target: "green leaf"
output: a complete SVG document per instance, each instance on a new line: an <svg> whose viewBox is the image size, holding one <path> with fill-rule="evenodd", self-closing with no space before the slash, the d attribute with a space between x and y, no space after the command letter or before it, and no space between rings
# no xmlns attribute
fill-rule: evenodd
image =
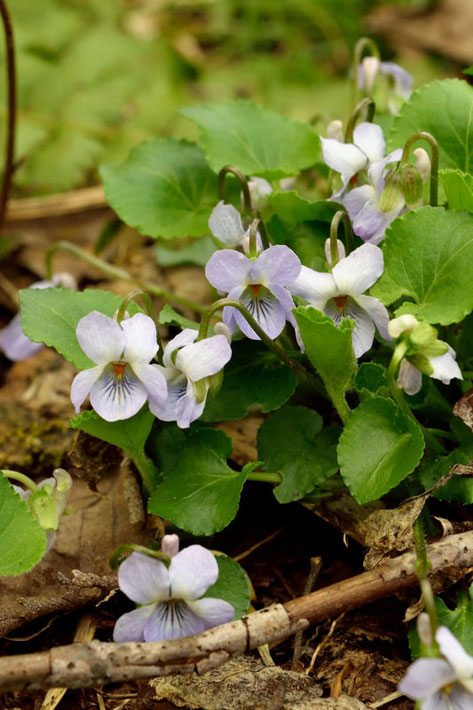
<svg viewBox="0 0 473 710"><path fill-rule="evenodd" d="M161 266L166 267L184 264L193 264L204 267L211 256L217 248L210 237L202 237L204 238L194 240L190 243L175 249L169 248L157 243L155 250L156 260Z"/></svg>
<svg viewBox="0 0 473 710"><path fill-rule="evenodd" d="M200 324L187 318L186 318L173 309L168 303L160 310L158 318L160 325L177 326L183 329L189 328L197 330L199 329Z"/></svg>
<svg viewBox="0 0 473 710"><path fill-rule="evenodd" d="M200 236L208 232L208 220L211 212L219 200L216 175L209 168L199 147L188 142L169 138L161 138L143 142L134 148L123 163L116 165L102 165L100 171L107 200L122 220L142 233L154 237L170 238L175 237Z"/></svg>
<svg viewBox="0 0 473 710"><path fill-rule="evenodd" d="M381 397L372 397L363 402L351 412L338 444L338 458L342 477L356 501L361 504L378 499L393 488L415 469L421 458L424 448L424 442L420 426L410 417L401 412L392 400Z"/></svg>
<svg viewBox="0 0 473 710"><path fill-rule="evenodd" d="M378 363L371 362L369 363L361 363L354 380L355 389L360 393L365 393L385 395L389 393L386 368Z"/></svg>
<svg viewBox="0 0 473 710"><path fill-rule="evenodd" d="M234 620L240 619L248 611L250 604L250 589L246 575L240 565L229 557L225 555L216 555L216 559L219 567L219 575L216 583L209 588L203 597L223 599L232 605L235 611Z"/></svg>
<svg viewBox="0 0 473 710"><path fill-rule="evenodd" d="M302 123L266 110L249 101L237 100L222 104L206 104L181 110L182 114L197 123L200 131L200 144L211 167L216 173L227 164L237 166L245 175L256 175L272 179L297 174L300 170L312 166L320 157L320 140L314 129L308 124Z"/></svg>
<svg viewBox="0 0 473 710"><path fill-rule="evenodd" d="M448 204L450 209L473 211L473 176L469 174L464 173L459 170L443 170L438 173L442 181Z"/></svg>
<svg viewBox="0 0 473 710"><path fill-rule="evenodd" d="M76 337L76 328L80 319L95 309L111 318L122 302L123 298L113 293L99 290L87 290L80 292L59 288L49 288L47 289L25 289L20 291L21 321L23 331L33 342L41 342L55 349L77 369L87 369L96 365L85 354L80 347ZM139 311L138 306L132 302L129 306L128 313L133 314Z"/></svg>
<svg viewBox="0 0 473 710"><path fill-rule="evenodd" d="M232 440L223 431L205 428L195 429L187 433L173 425L164 426L157 432L152 432L149 445L152 456L162 471L163 481L157 485L149 502L149 512L172 521L177 526L195 535L210 535L223 529L235 516L238 509L240 494L248 473L255 464L246 467L240 472L234 471L226 463L232 452Z"/></svg>
<svg viewBox="0 0 473 710"><path fill-rule="evenodd" d="M356 361L352 344L352 332L354 328L354 321L347 318L342 320L338 328L330 318L311 306L297 307L294 313L308 357L322 379L329 395L341 416L348 414L348 409L345 399L345 392L350 388L356 368Z"/></svg>
<svg viewBox="0 0 473 710"><path fill-rule="evenodd" d="M271 193L268 197L268 201L271 206L280 219L286 222L296 224L301 222L312 221L331 222L332 218L336 211L344 208L339 203L325 200L312 202L302 197L298 192L292 190L287 192Z"/></svg>
<svg viewBox="0 0 473 710"><path fill-rule="evenodd" d="M432 488L442 477L447 476L453 467L458 464L466 465L470 463L473 457L473 446L471 441L467 444L463 444L446 456L438 456L428 459L421 468L419 473L422 484L426 490ZM442 486L433 493L434 497L440 500L451 502L459 502L464 505L469 505L473 503L473 479L468 475L458 475L454 474L447 483Z"/></svg>
<svg viewBox="0 0 473 710"><path fill-rule="evenodd" d="M202 419L206 421L226 421L240 419L246 416L251 408L258 407L263 412L268 412L278 408L287 401L294 391L297 384L297 377L290 368L282 363L261 343L247 340L232 343L232 359L225 367L222 387L214 397L209 395Z"/></svg>
<svg viewBox="0 0 473 710"><path fill-rule="evenodd" d="M0 575L18 575L29 571L41 560L46 550L46 533L33 516L26 504L14 490L0 470Z"/></svg>
<svg viewBox="0 0 473 710"><path fill-rule="evenodd" d="M388 229L383 247L385 267L383 275L369 293L388 305L402 296L410 297L415 304L405 304L395 315L411 311L418 317L430 322L445 325L460 321L473 310L473 283L468 265L473 263L473 216L465 212L447 211L442 208L425 207L395 220Z"/></svg>
<svg viewBox="0 0 473 710"><path fill-rule="evenodd" d="M439 144L440 168L458 168L467 173L473 169L473 132L471 128L473 117L473 88L464 80L452 79L436 80L423 86L413 93L409 101L404 104L395 120L389 137L388 152L401 147L411 135L418 131L426 131L432 134Z"/></svg>
<svg viewBox="0 0 473 710"><path fill-rule="evenodd" d="M258 443L259 457L263 462L262 468L266 471L279 471L282 475L282 483L274 489L274 493L280 504L299 500L338 471L336 447L341 427L335 426L322 430L323 419L316 411L300 406L286 406L265 420L258 432Z"/></svg>
<svg viewBox="0 0 473 710"><path fill-rule="evenodd" d="M449 609L440 597L435 597L435 604L438 616L439 625L447 626L452 633L463 646L467 653L473 655L473 584L467 592L463 588L459 591L456 601L457 605L455 609Z"/></svg>

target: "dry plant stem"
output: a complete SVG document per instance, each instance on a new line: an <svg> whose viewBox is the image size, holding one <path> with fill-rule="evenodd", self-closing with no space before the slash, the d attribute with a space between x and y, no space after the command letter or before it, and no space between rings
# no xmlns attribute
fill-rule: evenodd
<svg viewBox="0 0 473 710"><path fill-rule="evenodd" d="M315 584L322 566L322 557L312 557L310 561L310 570L304 589L304 595L310 594ZM303 629L296 632L294 640L294 646L293 657L291 665L291 670L295 670L296 666L301 654L302 646Z"/></svg>
<svg viewBox="0 0 473 710"><path fill-rule="evenodd" d="M70 215L102 212L111 210L107 204L102 186L100 185L41 197L14 199L8 200L6 222L21 222L42 219L59 219Z"/></svg>
<svg viewBox="0 0 473 710"><path fill-rule="evenodd" d="M8 112L6 136L4 168L2 187L0 195L0 229L3 225L10 190L14 166L15 133L16 125L16 74L13 30L11 21L5 0L0 0L0 12L2 19L4 29L6 48L6 67L8 91L7 100L7 108Z"/></svg>
<svg viewBox="0 0 473 710"><path fill-rule="evenodd" d="M45 652L0 658L0 691L53 687L94 687L105 683L120 682L173 674L194 672L203 673L222 664L234 656L245 653L266 643L275 643L312 624L335 618L341 614L416 585L415 553L409 552L390 561L376 569L361 574L291 601L284 605L278 604L254 613L240 620L214 628L192 637L152 643L108 643L96 641L54 648ZM453 566L461 570L473 566L473 531L447 537L427 547L427 552L433 572Z"/></svg>
<svg viewBox="0 0 473 710"><path fill-rule="evenodd" d="M181 297L150 282L139 279L132 276L125 270L112 265L89 253L72 243L65 241L60 241L53 245L48 251L46 257L46 265L48 278L52 277L52 259L55 252L63 250L71 253L95 267L101 271L110 278L124 281L132 284L151 295L188 308L201 313L205 312L207 307L201 304L186 298Z"/></svg>

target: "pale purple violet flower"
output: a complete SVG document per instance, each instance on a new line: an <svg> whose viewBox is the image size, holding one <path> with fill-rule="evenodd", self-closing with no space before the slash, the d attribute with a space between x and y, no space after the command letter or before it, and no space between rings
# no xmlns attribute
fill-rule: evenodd
<svg viewBox="0 0 473 710"><path fill-rule="evenodd" d="M295 320L291 311L295 306L288 288L297 278L301 269L300 260L290 248L284 245L274 245L263 251L254 261L240 253L227 250L221 250L214 253L207 264L205 272L208 280L216 289L228 294L228 297L241 302L271 339L276 338L284 328L286 320L295 326ZM223 322L234 332L237 325L249 339L259 340L259 337L253 330L239 311L228 306L223 309Z"/></svg>
<svg viewBox="0 0 473 710"><path fill-rule="evenodd" d="M446 626L440 626L435 634L443 658L418 658L410 667L398 686L401 693L414 700L421 701L421 710L470 710L473 706L473 659L453 635Z"/></svg>
<svg viewBox="0 0 473 710"><path fill-rule="evenodd" d="M333 195L331 199L336 199L343 194L349 183L360 171L368 169L370 165L383 159L385 155L385 141L381 127L376 124L368 122L362 122L355 129L353 135L353 143L344 143L334 138L321 138L323 157L326 164L340 175L343 183L342 188Z"/></svg>
<svg viewBox="0 0 473 710"><path fill-rule="evenodd" d="M44 344L31 341L23 332L21 326L20 314L18 313L13 318L8 325L0 330L0 350L3 351L8 359L15 362L24 360L36 354L45 347ZM52 280L44 280L33 283L29 288L34 289L42 289L59 286L70 289L75 289L77 286L75 279L69 273L59 273L53 276Z"/></svg>
<svg viewBox="0 0 473 710"><path fill-rule="evenodd" d="M357 359L372 346L376 326L381 336L386 339L392 339L388 331L389 314L384 306L378 299L363 294L381 277L384 266L383 254L380 248L370 244L363 244L336 264L331 273L317 272L307 267L302 266L300 275L289 289L293 295L303 298L310 304L331 318L338 327L343 318L350 317L356 322L352 335L354 352Z"/></svg>
<svg viewBox="0 0 473 710"><path fill-rule="evenodd" d="M157 366L167 383L168 395L167 399L158 401L155 399L149 403L151 412L162 421L176 421L179 428L186 428L201 415L204 410L209 387L207 378L218 373L231 358L232 350L224 334L217 334L194 343L198 335L198 330L184 329L181 333L171 340L164 349L163 356L163 366ZM228 251L229 255L237 253Z"/></svg>
<svg viewBox="0 0 473 710"><path fill-rule="evenodd" d="M130 418L139 411L146 401L162 403L167 395L166 381L157 364L148 364L158 350L156 327L153 321L149 316L139 313L119 323L115 319L95 310L78 321L76 333L79 344L84 352L97 366L79 373L74 379L71 390L71 399L78 414L81 405L88 394L93 408L105 421L115 421Z"/></svg>
<svg viewBox="0 0 473 710"><path fill-rule="evenodd" d="M193 635L218 625L231 621L234 616L234 608L226 601L216 598L202 598L206 591L217 581L219 572L217 561L210 551L199 545L191 545L180 552L176 550L175 544L165 545L167 535L163 540L163 551L167 554L173 551L169 568L160 560L134 551L119 567L118 580L121 591L138 605L138 608L121 616L115 626L113 636L115 642L146 642L161 641Z"/></svg>
<svg viewBox="0 0 473 710"><path fill-rule="evenodd" d="M373 88L378 72L393 78L394 84L394 93L401 98L405 100L409 99L412 92L413 77L404 69L395 63L391 62L382 62L376 57L370 56L364 58L358 67L358 74L357 79L359 88L370 94Z"/></svg>

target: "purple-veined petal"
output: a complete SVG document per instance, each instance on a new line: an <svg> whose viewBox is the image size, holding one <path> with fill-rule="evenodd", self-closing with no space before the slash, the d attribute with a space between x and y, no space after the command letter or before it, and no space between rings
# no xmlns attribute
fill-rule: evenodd
<svg viewBox="0 0 473 710"><path fill-rule="evenodd" d="M177 400L176 405L176 415L175 419L178 427L184 429L189 427L191 423L200 417L204 410L208 391L208 385L206 382L206 389L204 398L200 402L196 400L194 389L192 382L188 381L185 391L182 394Z"/></svg>
<svg viewBox="0 0 473 710"><path fill-rule="evenodd" d="M120 359L126 343L125 335L122 329L116 320L97 311L93 311L80 319L77 325L76 334L80 347L89 358L94 362L98 364L106 364Z"/></svg>
<svg viewBox="0 0 473 710"><path fill-rule="evenodd" d="M445 384L449 384L451 379L456 378L463 379L462 374L455 358L455 352L449 345L449 350L441 356L431 357L430 356L429 361L434 370L430 377L441 380Z"/></svg>
<svg viewBox="0 0 473 710"><path fill-rule="evenodd" d="M71 386L71 400L74 406L76 414L79 413L81 405L89 394L93 386L99 377L102 375L105 365L98 365L98 366L79 372L74 379Z"/></svg>
<svg viewBox="0 0 473 710"><path fill-rule="evenodd" d="M381 62L380 67L380 71L386 75L391 75L394 79L396 93L402 98L406 100L410 97L412 90L413 76L397 64L392 62Z"/></svg>
<svg viewBox="0 0 473 710"><path fill-rule="evenodd" d="M365 56L358 66L357 79L358 88L362 89L368 94L370 94L373 88L378 70L380 66L380 60L374 56Z"/></svg>
<svg viewBox="0 0 473 710"><path fill-rule="evenodd" d="M446 626L440 626L436 633L436 639L439 645L441 653L447 660L454 670L458 679L473 677L473 658L465 651L463 647Z"/></svg>
<svg viewBox="0 0 473 710"><path fill-rule="evenodd" d="M171 340L167 344L164 349L163 356L163 363L166 368L174 368L173 355L175 351L194 342L198 336L198 330L194 330L187 327Z"/></svg>
<svg viewBox="0 0 473 710"><path fill-rule="evenodd" d="M346 209L352 222L354 222L361 211L368 202L377 205L379 200L379 196L375 188L371 185L364 185L355 188L346 193L340 200Z"/></svg>
<svg viewBox="0 0 473 710"><path fill-rule="evenodd" d="M244 233L244 230L240 214L236 208L230 204L225 204L222 199L213 210L208 221L209 228L213 235L225 245L229 247L237 247L240 243Z"/></svg>
<svg viewBox="0 0 473 710"><path fill-rule="evenodd" d="M299 275L301 268L301 264L300 260L294 252L288 247L284 245L274 245L263 251L263 252L253 264L250 273L251 283L256 284L262 283L267 286L271 284L275 284L285 286L294 282Z"/></svg>
<svg viewBox="0 0 473 710"><path fill-rule="evenodd" d="M412 699L419 700L423 700L432 696L444 686L455 681L456 677L452 668L445 660L437 658L419 658L408 669L407 673L398 685L400 692Z"/></svg>
<svg viewBox="0 0 473 710"><path fill-rule="evenodd" d="M14 361L22 361L34 355L45 346L41 343L35 343L25 336L21 328L20 314L16 314L7 326L0 330L0 348L9 360Z"/></svg>
<svg viewBox="0 0 473 710"><path fill-rule="evenodd" d="M234 288L238 286L244 287L249 281L249 276L251 268L253 262L241 253L235 251L224 249L216 252L212 255L207 263L205 270L206 277L210 284L217 289L227 293Z"/></svg>
<svg viewBox="0 0 473 710"><path fill-rule="evenodd" d="M354 144L360 148L367 157L370 163L380 160L385 156L385 142L383 132L380 126L376 124L368 122L362 122L356 126L353 135Z"/></svg>
<svg viewBox="0 0 473 710"><path fill-rule="evenodd" d="M174 599L180 599L192 601L202 596L217 580L219 572L217 561L210 551L200 545L191 545L180 552L172 559L168 571L171 584L171 594Z"/></svg>
<svg viewBox="0 0 473 710"><path fill-rule="evenodd" d="M240 301L253 317L268 336L272 339L276 338L282 331L285 325L286 319L286 315L283 308L276 297L270 290L263 286L261 286L256 296L250 288L246 288L240 296ZM255 333L244 317L242 313L235 309L234 317L243 334L249 338L255 340L260 340L259 336Z"/></svg>
<svg viewBox="0 0 473 710"><path fill-rule="evenodd" d="M148 555L137 552L132 552L119 567L118 580L120 590L129 598L137 604L149 604L169 599L170 583L168 571L163 562Z"/></svg>
<svg viewBox="0 0 473 710"><path fill-rule="evenodd" d="M174 638L181 638L199 633L205 630L205 622L193 612L185 602L178 600L168 604L164 603L156 604L146 624L144 631L145 642L162 641Z"/></svg>
<svg viewBox="0 0 473 710"><path fill-rule="evenodd" d="M393 340L388 330L389 314L385 306L375 297L361 295L356 297L357 302L368 314L373 321L377 328L381 337L387 340Z"/></svg>
<svg viewBox="0 0 473 710"><path fill-rule="evenodd" d="M327 301L338 293L335 281L331 273L327 273L317 272L305 266L302 266L300 274L294 283L289 286L289 290L292 295L303 298L316 308L320 310L323 310Z"/></svg>
<svg viewBox="0 0 473 710"><path fill-rule="evenodd" d="M231 358L232 351L227 339L222 335L215 335L196 342L183 348L178 351L175 361L175 366L185 374L188 378L194 382L219 372Z"/></svg>
<svg viewBox="0 0 473 710"><path fill-rule="evenodd" d="M422 374L419 369L414 366L407 359L402 359L397 380L397 385L409 395L414 395L418 393L422 386Z"/></svg>
<svg viewBox="0 0 473 710"><path fill-rule="evenodd" d="M384 264L383 253L379 247L369 244L364 244L352 252L344 259L337 263L333 269L332 274L334 280L339 294L355 296L361 295L377 281L383 272Z"/></svg>
<svg viewBox="0 0 473 710"><path fill-rule="evenodd" d="M149 364L135 363L130 365L132 368L134 373L143 384L146 390L149 400L164 401L167 397L167 383L165 378L158 365L154 364Z"/></svg>
<svg viewBox="0 0 473 710"><path fill-rule="evenodd" d="M336 140L321 137L322 150L325 163L331 168L340 174L345 187L353 176L361 170L367 167L369 161L367 156L357 145L342 143Z"/></svg>
<svg viewBox="0 0 473 710"><path fill-rule="evenodd" d="M281 286L275 285L271 285L271 292L275 295L284 311L286 316L286 320L295 328L296 324L295 318L292 311L296 306L290 293L287 289Z"/></svg>
<svg viewBox="0 0 473 710"><path fill-rule="evenodd" d="M131 367L127 366L122 376L118 379L114 373L112 366L107 366L92 387L90 393L90 401L92 406L99 415L107 421L116 421L130 418L138 412L147 400L147 392L144 385L133 372Z"/></svg>
<svg viewBox="0 0 473 710"><path fill-rule="evenodd" d="M370 348L373 342L375 329L374 324L366 311L358 305L353 298L347 298L342 311L338 309L334 300L330 300L327 304L324 313L332 318L338 326L342 318L349 317L355 321L355 327L352 334L353 347L356 359L363 354Z"/></svg>
<svg viewBox="0 0 473 710"><path fill-rule="evenodd" d="M159 347L157 341L156 325L151 317L141 313L138 313L128 319L124 319L120 325L125 335L125 345L122 359L130 363L149 363L156 354Z"/></svg>
<svg viewBox="0 0 473 710"><path fill-rule="evenodd" d="M113 633L113 640L116 642L141 642L145 640L144 632L146 624L155 607L154 603L140 607L130 612L123 614L116 622Z"/></svg>
<svg viewBox="0 0 473 710"><path fill-rule="evenodd" d="M330 239L326 239L324 247L325 256L328 264L331 268L332 266L331 243ZM337 252L339 260L346 257L346 253L344 244L341 240L337 239Z"/></svg>
<svg viewBox="0 0 473 710"><path fill-rule="evenodd" d="M229 603L221 599L213 598L205 598L194 601L188 601L187 603L190 608L197 616L203 620L206 629L232 621L235 613L233 606Z"/></svg>
<svg viewBox="0 0 473 710"><path fill-rule="evenodd" d="M237 323L235 318L236 308L226 306L223 310L223 321L225 325L229 328L232 335L237 327ZM228 293L228 298L239 302L241 294L244 289L240 287L236 287Z"/></svg>
<svg viewBox="0 0 473 710"><path fill-rule="evenodd" d="M167 378L167 383L168 395L166 399L160 401L153 399L149 401L149 406L150 410L156 417L162 421L176 421L177 417L176 409L179 399L186 394L188 383L187 379L184 374L180 373L171 379ZM169 374L166 369L159 366L164 376Z"/></svg>

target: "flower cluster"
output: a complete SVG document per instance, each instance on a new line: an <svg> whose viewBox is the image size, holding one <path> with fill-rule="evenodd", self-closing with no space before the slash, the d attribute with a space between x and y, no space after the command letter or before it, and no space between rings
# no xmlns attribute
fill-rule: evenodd
<svg viewBox="0 0 473 710"><path fill-rule="evenodd" d="M192 635L232 620L235 612L231 604L221 599L202 596L218 580L219 572L217 561L211 552L200 545L192 545L179 552L179 541L177 535L165 535L162 542L162 551L169 559L169 564L145 554L134 552L120 565L118 576L120 590L137 604L138 608L121 616L115 625L113 637L116 642L133 641L159 641Z"/></svg>

